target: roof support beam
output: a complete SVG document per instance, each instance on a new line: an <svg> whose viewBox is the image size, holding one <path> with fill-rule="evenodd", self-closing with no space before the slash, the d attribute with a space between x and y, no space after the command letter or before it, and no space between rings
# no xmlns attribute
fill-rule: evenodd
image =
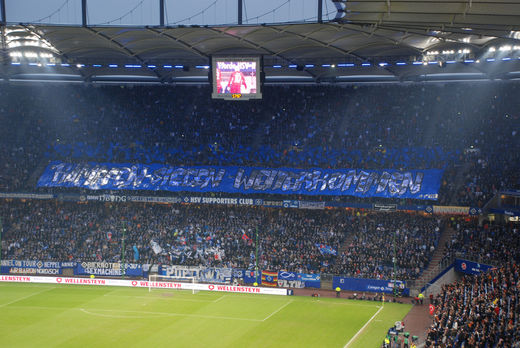
<svg viewBox="0 0 520 348"><path fill-rule="evenodd" d="M159 10L160 26L163 27L164 27L165 23L165 1L163 0L159 0Z"/></svg>
<svg viewBox="0 0 520 348"><path fill-rule="evenodd" d="M87 0L82 0L81 4L82 18L82 26L85 27L86 27L88 23L87 22Z"/></svg>
<svg viewBox="0 0 520 348"><path fill-rule="evenodd" d="M116 46L124 51L133 58L137 60L145 67L147 67L162 83L163 78L156 70L152 68L148 68L148 66L147 62L138 55L124 45L112 38L111 38L100 31L95 30L92 28L87 28L89 31L98 36L108 41L112 44Z"/></svg>
<svg viewBox="0 0 520 348"><path fill-rule="evenodd" d="M237 0L238 2L238 15L237 17L238 21L238 25L242 25L243 23L243 8L242 10L243 4L243 0Z"/></svg>
<svg viewBox="0 0 520 348"><path fill-rule="evenodd" d="M4 25L6 24L6 15L5 0L1 0L0 2L1 8L1 24Z"/></svg>
<svg viewBox="0 0 520 348"><path fill-rule="evenodd" d="M323 0L318 0L318 8L317 19L318 23L323 23Z"/></svg>

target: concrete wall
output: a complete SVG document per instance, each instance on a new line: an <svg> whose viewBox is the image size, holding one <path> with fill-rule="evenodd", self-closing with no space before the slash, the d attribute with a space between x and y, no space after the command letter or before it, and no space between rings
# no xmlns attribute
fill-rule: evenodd
<svg viewBox="0 0 520 348"><path fill-rule="evenodd" d="M458 273L457 273L452 265L446 273L444 274L432 284L429 285L425 291L425 296L427 297L431 294L435 295L439 293L441 290L442 285L451 283L459 280L463 277Z"/></svg>

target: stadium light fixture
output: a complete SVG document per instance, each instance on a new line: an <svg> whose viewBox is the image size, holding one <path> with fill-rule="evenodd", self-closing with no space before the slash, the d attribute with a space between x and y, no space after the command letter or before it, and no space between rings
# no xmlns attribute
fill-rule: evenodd
<svg viewBox="0 0 520 348"><path fill-rule="evenodd" d="M390 65L386 62L381 62L378 64L380 67L384 67Z"/></svg>
<svg viewBox="0 0 520 348"><path fill-rule="evenodd" d="M163 65L163 68L168 69L170 69L174 67L171 65Z"/></svg>
<svg viewBox="0 0 520 348"><path fill-rule="evenodd" d="M273 65L272 68L282 68L282 66L280 65Z"/></svg>
<svg viewBox="0 0 520 348"><path fill-rule="evenodd" d="M195 68L200 69L209 69L209 66L207 65L196 65Z"/></svg>
<svg viewBox="0 0 520 348"><path fill-rule="evenodd" d="M108 67L111 68L116 68L119 66L116 64L109 64Z"/></svg>
<svg viewBox="0 0 520 348"><path fill-rule="evenodd" d="M305 68L314 68L314 64L305 64Z"/></svg>
<svg viewBox="0 0 520 348"><path fill-rule="evenodd" d="M82 68L86 66L83 64L76 64L77 69L78 68Z"/></svg>
<svg viewBox="0 0 520 348"><path fill-rule="evenodd" d="M486 61L489 62L495 62L495 58L487 58Z"/></svg>
<svg viewBox="0 0 520 348"><path fill-rule="evenodd" d="M502 61L510 61L511 59L511 57L504 57L503 56Z"/></svg>
<svg viewBox="0 0 520 348"><path fill-rule="evenodd" d="M341 63L336 66L341 67L353 67L356 65L352 63Z"/></svg>
<svg viewBox="0 0 520 348"><path fill-rule="evenodd" d="M102 65L98 64L94 64L91 66L96 67L102 67Z"/></svg>
<svg viewBox="0 0 520 348"><path fill-rule="evenodd" d="M11 62L11 66L12 65L18 66L22 64L19 62Z"/></svg>
<svg viewBox="0 0 520 348"><path fill-rule="evenodd" d="M329 64L323 64L320 66L325 67L331 67L331 65Z"/></svg>
<svg viewBox="0 0 520 348"><path fill-rule="evenodd" d="M125 68L141 68L142 66L138 64L127 64L126 63Z"/></svg>
<svg viewBox="0 0 520 348"><path fill-rule="evenodd" d="M450 61L446 61L446 64L454 64L457 62L453 60L448 60Z"/></svg>
<svg viewBox="0 0 520 348"><path fill-rule="evenodd" d="M61 66L64 67L68 67L71 65L67 63L61 63Z"/></svg>
<svg viewBox="0 0 520 348"><path fill-rule="evenodd" d="M464 63L472 63L476 62L472 59L468 59L464 60Z"/></svg>
<svg viewBox="0 0 520 348"><path fill-rule="evenodd" d="M297 65L295 64L291 64L287 66L290 68L297 68Z"/></svg>
<svg viewBox="0 0 520 348"><path fill-rule="evenodd" d="M403 66L408 64L405 62L397 62L396 65L399 66Z"/></svg>
<svg viewBox="0 0 520 348"><path fill-rule="evenodd" d="M361 66L365 67L370 66L372 65L369 63L362 63Z"/></svg>
<svg viewBox="0 0 520 348"><path fill-rule="evenodd" d="M151 69L157 68L156 67L156 65L148 65L147 67Z"/></svg>
<svg viewBox="0 0 520 348"><path fill-rule="evenodd" d="M424 63L420 61L415 61L411 64L416 65L421 65Z"/></svg>

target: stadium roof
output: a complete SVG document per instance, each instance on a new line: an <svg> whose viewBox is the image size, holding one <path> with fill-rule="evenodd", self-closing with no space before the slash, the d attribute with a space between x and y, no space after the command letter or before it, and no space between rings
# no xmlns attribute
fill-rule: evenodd
<svg viewBox="0 0 520 348"><path fill-rule="evenodd" d="M334 2L338 8L338 16L334 22L262 25L190 26L161 27L157 26L132 27L70 26L26 24L9 24L3 28L3 66L0 70L3 79L18 80L36 79L102 82L199 83L207 81L211 57L230 55L258 55L263 57L267 82L371 82L454 80L510 79L520 78L520 1L430 1L387 1Z"/></svg>

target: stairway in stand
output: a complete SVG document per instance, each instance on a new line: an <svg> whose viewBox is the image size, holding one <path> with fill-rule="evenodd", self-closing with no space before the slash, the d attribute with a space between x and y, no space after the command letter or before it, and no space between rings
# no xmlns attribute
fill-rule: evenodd
<svg viewBox="0 0 520 348"><path fill-rule="evenodd" d="M423 272L419 278L415 282L415 289L419 290L435 277L437 274L443 270L440 264L445 254L446 248L445 246L447 241L451 239L453 235L456 231L451 228L446 221L441 234L440 239L437 247L428 266Z"/></svg>

